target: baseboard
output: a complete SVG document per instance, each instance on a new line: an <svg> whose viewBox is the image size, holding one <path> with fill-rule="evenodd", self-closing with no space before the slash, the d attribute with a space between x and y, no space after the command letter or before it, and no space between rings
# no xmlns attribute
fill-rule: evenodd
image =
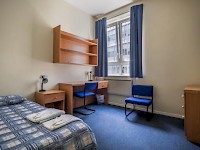
<svg viewBox="0 0 200 150"><path fill-rule="evenodd" d="M154 109L154 113L156 114L160 114L161 115L173 117L183 119L183 116L182 115L176 114L165 112L159 111ZM117 103L113 102L108 102L108 104L117 106L124 107L124 104ZM146 111L146 109L141 107L136 106L135 109L137 110ZM127 105L128 108L133 108L131 106L133 105ZM149 112L151 112L151 110L149 107Z"/></svg>

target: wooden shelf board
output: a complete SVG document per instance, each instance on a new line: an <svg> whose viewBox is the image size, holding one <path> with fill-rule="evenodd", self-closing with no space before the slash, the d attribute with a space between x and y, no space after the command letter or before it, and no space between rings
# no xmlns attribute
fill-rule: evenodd
<svg viewBox="0 0 200 150"><path fill-rule="evenodd" d="M97 43L91 42L85 39L75 35L62 31L61 32L61 38L63 38L62 35L66 36L66 38L69 37L75 40L79 40L81 42L85 43L89 45L97 45Z"/></svg>
<svg viewBox="0 0 200 150"><path fill-rule="evenodd" d="M92 64L87 64L89 63L86 64L82 63L78 63L66 62L60 62L58 63L65 64L69 64L78 65L91 66L97 66L97 63L96 65Z"/></svg>
<svg viewBox="0 0 200 150"><path fill-rule="evenodd" d="M68 49L65 49L61 48L62 51L70 51L70 52L83 54L91 56L96 56L97 58L97 54L89 53L77 51Z"/></svg>

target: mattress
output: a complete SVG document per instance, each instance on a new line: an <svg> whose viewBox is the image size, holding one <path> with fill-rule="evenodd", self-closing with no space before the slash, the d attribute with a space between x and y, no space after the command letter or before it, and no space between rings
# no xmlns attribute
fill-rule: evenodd
<svg viewBox="0 0 200 150"><path fill-rule="evenodd" d="M29 120L25 119L25 116L30 115L28 114L39 112L46 109L46 108L34 102L26 100L21 103L13 105L0 106L0 150L13 150L17 149L22 150L68 150L96 150L97 146L95 137L93 133L88 125L82 121L77 121L73 122L53 131L48 130L40 124L30 122Z"/></svg>

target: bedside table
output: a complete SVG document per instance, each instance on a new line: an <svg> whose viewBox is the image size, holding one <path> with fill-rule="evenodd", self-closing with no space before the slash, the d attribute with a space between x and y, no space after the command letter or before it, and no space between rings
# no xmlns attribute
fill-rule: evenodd
<svg viewBox="0 0 200 150"><path fill-rule="evenodd" d="M65 110L65 91L57 90L48 90L44 92L36 92L35 94L36 98L36 102L43 106L50 108L54 108L62 110Z"/></svg>

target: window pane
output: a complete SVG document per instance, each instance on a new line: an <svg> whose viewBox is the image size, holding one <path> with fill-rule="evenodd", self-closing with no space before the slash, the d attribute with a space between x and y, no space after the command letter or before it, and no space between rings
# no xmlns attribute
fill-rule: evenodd
<svg viewBox="0 0 200 150"><path fill-rule="evenodd" d="M125 64L127 65L122 65L122 75L129 75L130 71L129 72L130 68L129 70L129 64Z"/></svg>
<svg viewBox="0 0 200 150"><path fill-rule="evenodd" d="M108 47L108 62L117 62L118 60L118 59L117 55L118 57L117 52L117 46L110 46L112 47Z"/></svg>
<svg viewBox="0 0 200 150"><path fill-rule="evenodd" d="M108 65L108 73L109 75L113 75L117 76L121 75L121 65L117 63L115 63L111 65Z"/></svg>
<svg viewBox="0 0 200 150"><path fill-rule="evenodd" d="M125 21L127 22L123 22L121 25L121 29L122 27L121 32L121 37L122 51L121 49L122 55L121 53L122 57L122 61L129 61L130 59L130 21Z"/></svg>
<svg viewBox="0 0 200 150"><path fill-rule="evenodd" d="M115 25L114 26L108 27L107 30L107 38L108 50L107 48L108 54L108 62L116 62L118 61L117 48L117 31L116 33L117 29Z"/></svg>

